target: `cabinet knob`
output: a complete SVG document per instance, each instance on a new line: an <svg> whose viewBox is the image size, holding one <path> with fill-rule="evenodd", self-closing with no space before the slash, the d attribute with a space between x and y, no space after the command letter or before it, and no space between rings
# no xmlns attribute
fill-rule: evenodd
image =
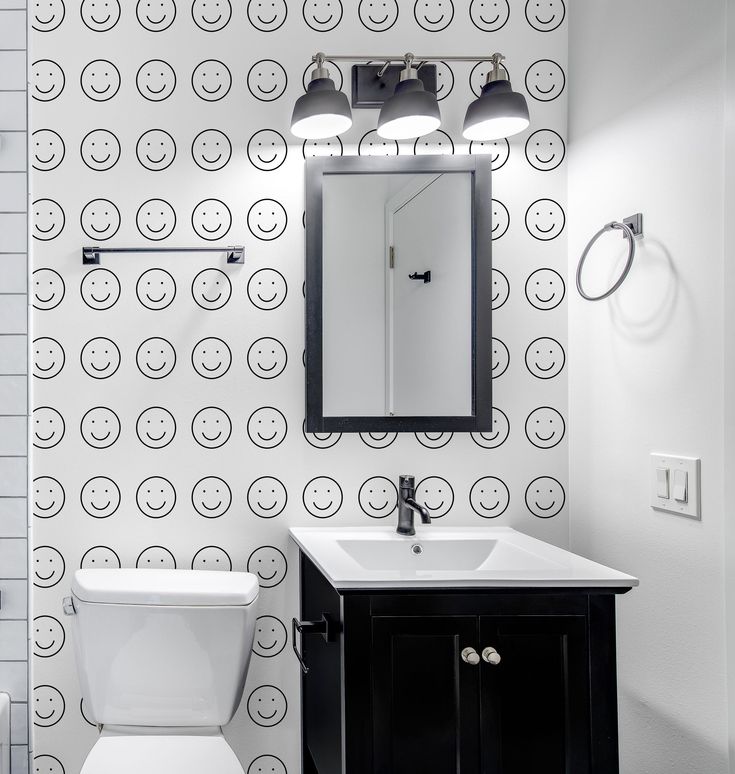
<svg viewBox="0 0 735 774"><path fill-rule="evenodd" d="M484 648L482 652L482 659L487 663L494 665L498 665L501 661L501 657L495 648L487 646L489 647Z"/></svg>
<svg viewBox="0 0 735 774"><path fill-rule="evenodd" d="M461 657L464 662L471 665L478 665L480 661L480 657L474 648L470 647L465 647L461 652Z"/></svg>

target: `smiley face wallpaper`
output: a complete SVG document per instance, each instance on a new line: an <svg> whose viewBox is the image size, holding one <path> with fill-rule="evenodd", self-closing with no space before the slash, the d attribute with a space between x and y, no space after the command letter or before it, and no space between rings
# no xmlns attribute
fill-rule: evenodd
<svg viewBox="0 0 735 774"><path fill-rule="evenodd" d="M35 533L29 577L35 604L31 640L35 674L28 699L36 774L77 774L97 737L92 707L82 705L69 622L60 608L77 568L129 568L251 572L259 583L258 617L243 702L225 734L246 774L299 774L299 666L293 657L290 618L298 614L298 560L288 542L289 526L392 526L398 517L398 474L416 473L417 495L438 527L485 525L513 526L547 540L565 541L568 529L566 310L568 11L566 0L349 0L45 0L27 6L32 49L28 64L31 275L27 289L34 331L29 344L31 483L29 502ZM492 361L485 366L493 381L493 430L480 433L422 432L307 433L304 403L304 160L321 156L397 157L473 154L491 167L493 275L485 297L493 312ZM309 86L315 51L378 53L396 49L456 54L506 52L513 84L530 102L532 126L516 138L468 142L462 136L463 111L483 86L487 62L437 61L437 95L443 118L441 129L406 141L386 140L376 132L377 110L353 110L354 127L340 137L300 140L289 131L293 103ZM83 246L144 248L140 254L103 254L100 265L83 266L79 255ZM351 63L326 62L336 86L350 96ZM244 265L229 265L216 249L244 245ZM171 247L215 248L215 252L156 252Z"/></svg>

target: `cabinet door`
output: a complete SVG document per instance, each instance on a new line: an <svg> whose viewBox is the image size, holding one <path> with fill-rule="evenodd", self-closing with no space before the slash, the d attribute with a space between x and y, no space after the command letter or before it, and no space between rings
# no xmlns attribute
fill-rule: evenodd
<svg viewBox="0 0 735 774"><path fill-rule="evenodd" d="M588 654L585 625L582 617L553 617L539 616L489 617L480 618L480 652L488 646L496 649L501 659L497 665L481 661L482 742L483 774L587 774L590 770L589 741L589 699Z"/></svg>
<svg viewBox="0 0 735 774"><path fill-rule="evenodd" d="M466 664L460 656L464 647L477 647L479 620L475 616L443 617L374 617L372 630L374 767L375 774L480 774L479 720L479 665Z"/></svg>

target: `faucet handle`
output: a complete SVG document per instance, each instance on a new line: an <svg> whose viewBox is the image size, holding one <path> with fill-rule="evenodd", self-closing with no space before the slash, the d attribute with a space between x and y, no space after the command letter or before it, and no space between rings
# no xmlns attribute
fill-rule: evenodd
<svg viewBox="0 0 735 774"><path fill-rule="evenodd" d="M403 474L399 476L399 488L402 490L410 490L411 494L413 494L415 487L415 476L408 474Z"/></svg>

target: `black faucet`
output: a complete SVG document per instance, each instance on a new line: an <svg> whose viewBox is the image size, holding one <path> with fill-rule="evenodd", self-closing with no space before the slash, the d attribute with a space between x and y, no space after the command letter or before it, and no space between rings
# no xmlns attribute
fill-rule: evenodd
<svg viewBox="0 0 735 774"><path fill-rule="evenodd" d="M427 525L431 523L430 514L426 508L415 501L415 477L410 475L400 475L399 482L398 523L397 530L398 534L412 536L416 534L414 526L414 510L420 514L422 523Z"/></svg>

